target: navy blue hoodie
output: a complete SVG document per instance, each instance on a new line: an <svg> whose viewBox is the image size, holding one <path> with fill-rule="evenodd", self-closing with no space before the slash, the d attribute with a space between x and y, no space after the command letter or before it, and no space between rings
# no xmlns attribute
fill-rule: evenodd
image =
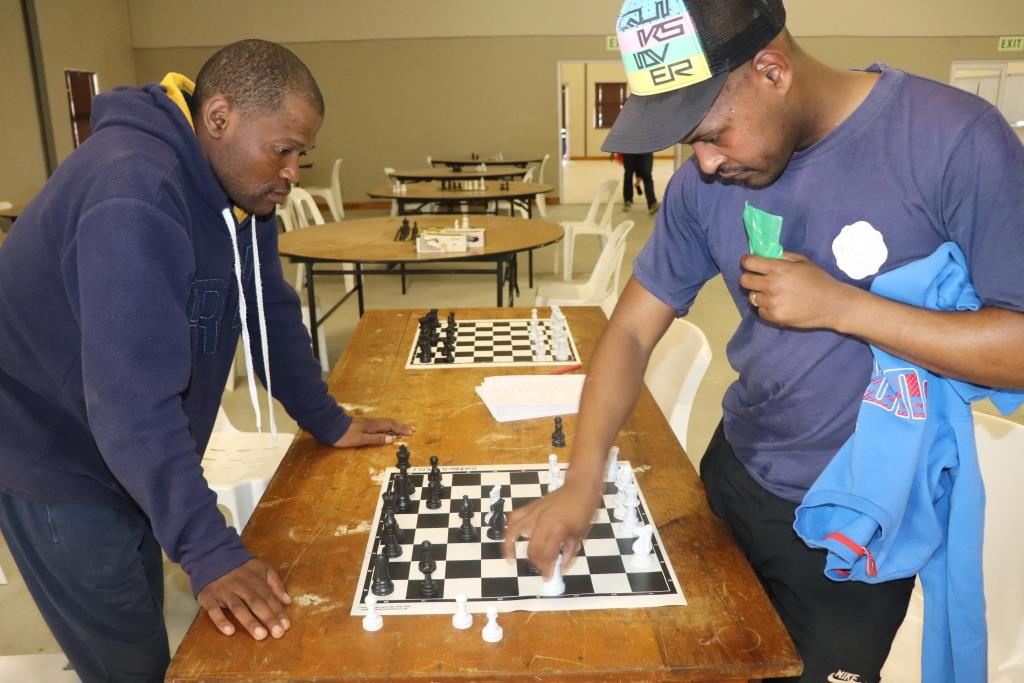
<svg viewBox="0 0 1024 683"><path fill-rule="evenodd" d="M189 574L194 592L251 558L235 531L227 526L204 479L200 462L211 432L241 330L231 237L222 212L231 205L203 156L188 118L158 84L119 89L94 99L93 135L70 155L17 220L0 252L0 488L11 494L38 500L100 503L142 509L167 555ZM273 393L299 425L324 444L339 440L351 421L327 392L302 322L298 297L282 277L275 220L256 221ZM236 225L255 366L264 381L252 263L251 220Z"/></svg>

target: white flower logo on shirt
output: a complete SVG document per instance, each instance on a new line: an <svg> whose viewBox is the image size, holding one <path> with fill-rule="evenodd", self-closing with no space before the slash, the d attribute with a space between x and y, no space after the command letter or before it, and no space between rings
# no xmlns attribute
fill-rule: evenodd
<svg viewBox="0 0 1024 683"><path fill-rule="evenodd" d="M857 280L876 274L887 259L888 251L882 234L869 223L865 221L858 221L852 224L844 226L833 242L832 247L838 267L851 278Z"/></svg>

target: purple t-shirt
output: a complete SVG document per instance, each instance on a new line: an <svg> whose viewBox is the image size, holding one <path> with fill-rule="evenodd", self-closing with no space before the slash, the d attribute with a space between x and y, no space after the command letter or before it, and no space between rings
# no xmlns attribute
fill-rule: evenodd
<svg viewBox="0 0 1024 683"><path fill-rule="evenodd" d="M731 365L740 375L723 397L725 433L730 444L753 477L774 494L797 503L854 429L858 408L873 366L868 344L830 331L783 329L761 320L739 284L741 255L749 251L743 220L744 202L784 218L780 242L785 250L803 254L840 281L868 290L874 276L930 255L942 242L955 241L965 253L977 293L985 304L1024 312L1024 147L997 110L979 98L956 89L878 64L867 69L882 73L870 95L848 119L816 144L794 155L783 174L772 185L759 189L721 183L701 174L693 158L677 171L669 183L653 234L634 264L634 277L657 298L685 316L703 283L721 272L742 319L726 350ZM846 226L852 226L834 248L835 239ZM854 246L844 239L852 232Z"/></svg>

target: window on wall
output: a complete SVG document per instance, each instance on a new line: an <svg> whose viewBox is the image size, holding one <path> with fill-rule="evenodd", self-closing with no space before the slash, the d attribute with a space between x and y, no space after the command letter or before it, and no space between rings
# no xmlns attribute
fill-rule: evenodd
<svg viewBox="0 0 1024 683"><path fill-rule="evenodd" d="M976 62L963 61L952 63L951 80L952 85L977 95L997 107L1011 125L1018 129L1018 132L1024 131L1024 61L994 62Z"/></svg>
<svg viewBox="0 0 1024 683"><path fill-rule="evenodd" d="M90 124L92 101L98 90L98 80L95 72L72 70L65 70L65 76L74 147L76 148L91 135L91 124Z"/></svg>
<svg viewBox="0 0 1024 683"><path fill-rule="evenodd" d="M626 83L595 83L595 122L594 127L599 129L612 127L626 99L627 93Z"/></svg>

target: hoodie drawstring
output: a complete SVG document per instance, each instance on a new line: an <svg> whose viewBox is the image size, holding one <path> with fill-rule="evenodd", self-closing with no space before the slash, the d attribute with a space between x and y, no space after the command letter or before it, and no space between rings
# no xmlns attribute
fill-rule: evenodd
<svg viewBox="0 0 1024 683"><path fill-rule="evenodd" d="M259 406L253 366L251 346L247 320L247 311L242 280L242 268L236 233L236 223L230 209L226 208L221 212L228 229L233 249L234 269L238 294L238 304L250 399L255 415L257 433L262 431L262 420ZM276 442L277 434L271 386L269 359L269 350L263 301L258 248L256 237L255 218L252 218L252 247L258 319L261 337L261 346L268 398L268 408L270 427L272 437Z"/></svg>

